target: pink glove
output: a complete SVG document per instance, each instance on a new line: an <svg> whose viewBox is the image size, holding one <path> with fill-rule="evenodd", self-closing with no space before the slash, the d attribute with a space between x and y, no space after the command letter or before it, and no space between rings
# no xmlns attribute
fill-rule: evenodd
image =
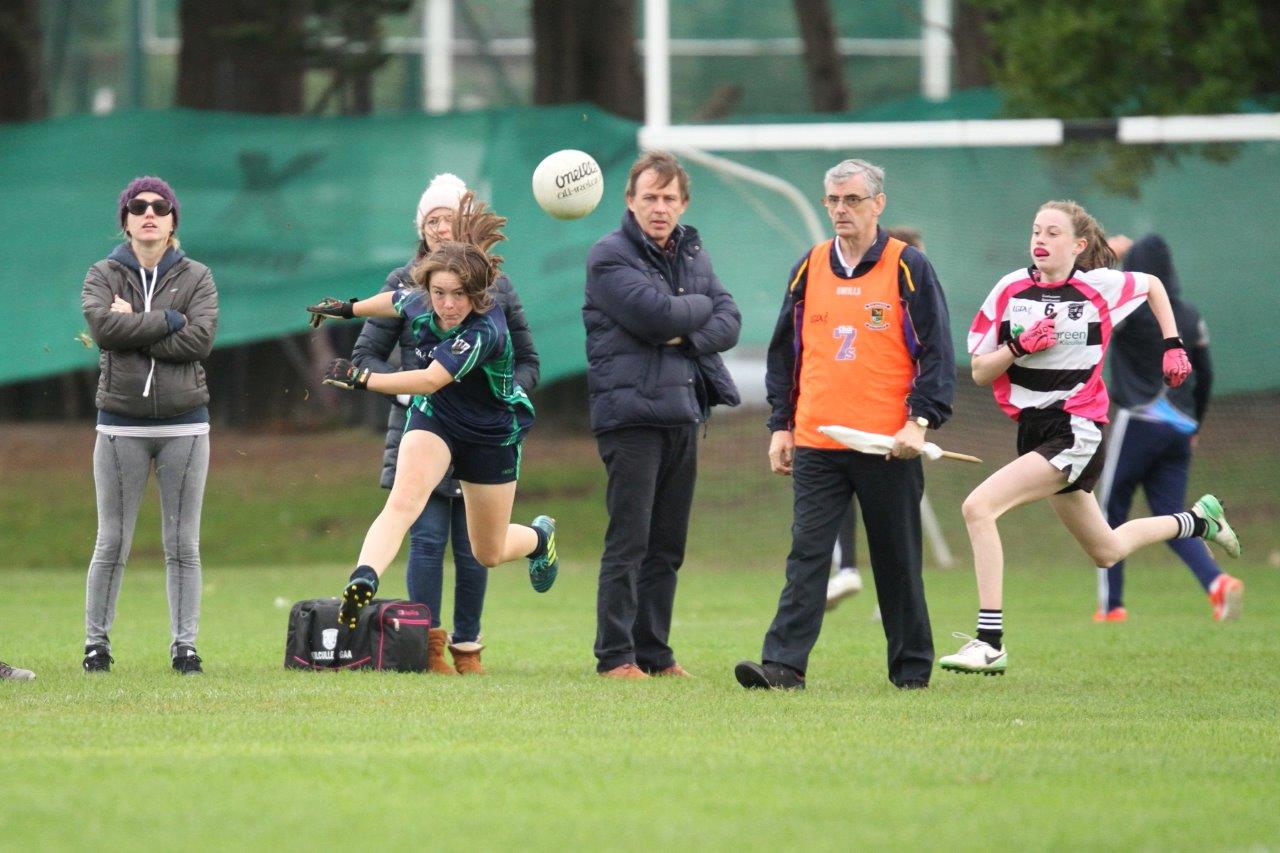
<svg viewBox="0 0 1280 853"><path fill-rule="evenodd" d="M1009 347L1017 358L1028 354L1042 351L1056 344L1055 327L1055 315L1049 315L1038 321L1014 340L1009 342Z"/></svg>
<svg viewBox="0 0 1280 853"><path fill-rule="evenodd" d="M1181 342L1176 339L1169 339L1178 343L1164 351L1162 362L1162 370L1165 383L1170 387L1175 388L1179 387L1193 371L1186 350L1181 346Z"/></svg>

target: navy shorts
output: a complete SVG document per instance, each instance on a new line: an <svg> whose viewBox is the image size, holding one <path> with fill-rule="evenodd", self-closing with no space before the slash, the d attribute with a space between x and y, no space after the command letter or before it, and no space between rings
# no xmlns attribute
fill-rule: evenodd
<svg viewBox="0 0 1280 853"><path fill-rule="evenodd" d="M416 408L410 408L405 429L406 433L412 430L423 430L439 436L449 448L453 467L453 477L464 482L478 484L502 484L516 481L519 477L522 443L503 445L482 444L458 439L452 435L444 422L433 415L429 415Z"/></svg>
<svg viewBox="0 0 1280 853"><path fill-rule="evenodd" d="M1104 464L1105 454L1101 424L1066 412L1060 409L1024 409L1020 414L1017 438L1018 455L1035 452L1043 456L1056 468L1067 473L1067 486L1060 490L1059 494L1075 491L1092 492L1100 477Z"/></svg>

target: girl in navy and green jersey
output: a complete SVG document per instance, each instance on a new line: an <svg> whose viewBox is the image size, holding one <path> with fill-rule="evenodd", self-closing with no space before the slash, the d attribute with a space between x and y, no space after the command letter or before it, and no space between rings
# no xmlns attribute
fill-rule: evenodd
<svg viewBox="0 0 1280 853"><path fill-rule="evenodd" d="M359 610L373 598L381 574L395 557L406 534L434 488L452 465L462 488L473 555L487 568L525 556L534 590L545 593L554 582L558 570L554 519L540 515L529 525L510 524L524 435L534 422L533 407L523 389L514 382L512 345L504 316L490 293L502 259L487 250L504 238L499 229L507 220L486 210L469 192L460 203L457 224L458 241L446 241L413 267L415 287L384 292L364 301L326 299L308 309L316 326L328 317L404 316L417 336L419 354L427 364L424 369L378 374L339 358L330 364L323 382L346 389L367 389L386 394L414 394L400 448L394 484L384 508L367 532L357 563L344 590L339 622L354 628Z"/></svg>

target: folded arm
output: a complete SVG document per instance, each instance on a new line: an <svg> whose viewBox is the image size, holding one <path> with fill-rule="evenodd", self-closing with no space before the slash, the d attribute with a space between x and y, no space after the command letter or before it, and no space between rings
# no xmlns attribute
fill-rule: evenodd
<svg viewBox="0 0 1280 853"><path fill-rule="evenodd" d="M152 345L149 350L151 356L160 360L172 362L184 362L199 361L208 357L212 350L218 324L218 294L210 271L206 271L195 287L195 291L185 313L185 325Z"/></svg>
<svg viewBox="0 0 1280 853"><path fill-rule="evenodd" d="M136 313L110 310L115 298L105 277L95 268L91 268L86 277L82 291L82 311L94 342L103 350L120 351L140 349L151 345L170 334L170 325L163 309Z"/></svg>
<svg viewBox="0 0 1280 853"><path fill-rule="evenodd" d="M589 302L635 336L653 345L662 345L676 338L687 336L704 325L712 315L713 304L711 298L702 294L674 295L662 292L649 276L635 267L616 259L593 259L589 262L586 290Z"/></svg>

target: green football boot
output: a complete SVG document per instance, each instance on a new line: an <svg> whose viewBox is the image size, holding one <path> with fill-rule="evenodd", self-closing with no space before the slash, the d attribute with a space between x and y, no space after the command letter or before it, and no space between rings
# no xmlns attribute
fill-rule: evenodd
<svg viewBox="0 0 1280 853"><path fill-rule="evenodd" d="M541 556L529 558L529 574L531 585L536 592L543 593L549 590L555 582L558 571L558 560L556 548L556 524L554 519L544 515L540 515L534 519L530 525L545 534L546 548Z"/></svg>
<svg viewBox="0 0 1280 853"><path fill-rule="evenodd" d="M1223 505L1213 494L1206 494L1196 501L1191 511L1207 521L1208 528L1204 539L1221 545L1231 558L1240 558L1242 550L1239 539L1225 518Z"/></svg>

